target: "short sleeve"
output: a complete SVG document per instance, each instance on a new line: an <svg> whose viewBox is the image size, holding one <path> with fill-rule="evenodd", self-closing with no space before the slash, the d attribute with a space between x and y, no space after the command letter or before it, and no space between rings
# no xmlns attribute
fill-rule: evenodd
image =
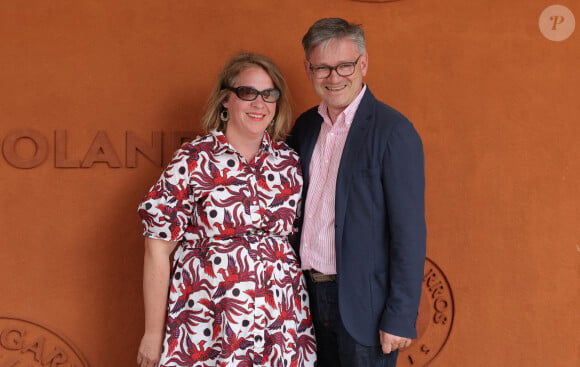
<svg viewBox="0 0 580 367"><path fill-rule="evenodd" d="M153 185L139 206L138 211L144 226L143 236L151 238L172 241L181 241L191 221L191 216L194 204L192 188L190 184L189 157L187 150L182 148L178 150L158 181Z"/></svg>

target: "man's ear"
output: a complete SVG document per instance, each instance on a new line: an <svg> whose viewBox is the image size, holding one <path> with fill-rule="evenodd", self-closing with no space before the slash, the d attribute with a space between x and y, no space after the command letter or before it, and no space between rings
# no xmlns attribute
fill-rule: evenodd
<svg viewBox="0 0 580 367"><path fill-rule="evenodd" d="M366 54L362 55L360 61L359 60L361 67L361 72L363 77L366 76L368 69L368 53L364 53Z"/></svg>
<svg viewBox="0 0 580 367"><path fill-rule="evenodd" d="M311 76L310 64L308 60L304 59L304 68L307 76L310 81L312 77Z"/></svg>

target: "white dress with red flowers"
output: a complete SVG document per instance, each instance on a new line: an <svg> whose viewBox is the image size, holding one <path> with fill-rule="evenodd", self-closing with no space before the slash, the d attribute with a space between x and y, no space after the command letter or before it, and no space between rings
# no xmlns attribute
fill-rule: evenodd
<svg viewBox="0 0 580 367"><path fill-rule="evenodd" d="M302 179L297 154L284 143L272 141L266 133L254 162L249 163L230 146L222 132L215 132L182 146L157 182L151 189L138 208L145 227L144 236L181 242L175 253L169 296L165 338L159 367L196 366L314 366L315 357L315 342L305 284L296 256L286 237L294 230L295 218L301 204Z"/></svg>

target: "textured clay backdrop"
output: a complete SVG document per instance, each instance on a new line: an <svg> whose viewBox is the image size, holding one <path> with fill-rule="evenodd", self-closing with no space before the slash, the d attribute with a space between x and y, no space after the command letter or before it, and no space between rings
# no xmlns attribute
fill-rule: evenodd
<svg viewBox="0 0 580 367"><path fill-rule="evenodd" d="M296 114L319 102L303 73L300 39L310 24L320 17L341 16L362 24L367 32L370 69L367 81L374 94L409 116L422 136L426 155L428 240L428 256L447 279L454 301L454 321L447 341L423 340L437 356L431 366L547 366L564 367L580 365L577 306L580 246L580 143L578 88L580 84L580 39L577 31L561 43L545 39L538 26L541 12L554 2L521 0L405 0L385 3L338 0L279 1L259 0L192 1L113 0L3 0L0 4L0 141L7 152L0 156L0 226L2 247L0 269L0 333L21 340L21 353L0 345L0 365L20 357L23 364L49 360L51 347L33 338L46 328L66 342L92 366L133 366L143 323L141 284L143 247L136 205L162 169L141 155L135 168L128 168L125 156L127 130L148 141L153 133L196 132L205 100L215 77L226 58L239 51L256 51L274 58L288 78ZM46 141L44 161L32 169L15 168L5 156L33 157L36 149L31 139L20 139L14 147L10 142L21 129L32 129ZM118 154L121 167L111 169L107 163L94 162L87 168L76 168L94 146L99 130L106 135L97 153ZM73 168L58 168L55 151L64 151ZM558 2L580 17L580 1L564 0ZM421 330L437 327L433 318L423 318ZM426 288L424 301L434 303L433 292ZM55 137L66 130L66 145ZM401 366L419 365L410 361L406 355Z"/></svg>

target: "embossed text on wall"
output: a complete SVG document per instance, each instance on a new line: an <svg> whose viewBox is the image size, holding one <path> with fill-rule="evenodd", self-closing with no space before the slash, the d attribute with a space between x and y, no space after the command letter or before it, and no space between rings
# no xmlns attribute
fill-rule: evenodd
<svg viewBox="0 0 580 367"><path fill-rule="evenodd" d="M0 366L29 366L72 367L89 367L87 362L79 351L62 337L50 330L42 326L29 321L14 318L0 317Z"/></svg>
<svg viewBox="0 0 580 367"><path fill-rule="evenodd" d="M421 301L417 323L418 338L414 340L410 347L402 350L399 356L397 365L403 367L421 367L426 366L440 353L447 341L450 335L453 323L455 311L453 296L449 282L447 278L440 267L434 263L431 259L427 258L425 264Z"/></svg>
<svg viewBox="0 0 580 367"><path fill-rule="evenodd" d="M53 168L93 168L97 162L105 164L110 168L136 168L140 162L137 156L141 156L157 166L161 166L168 161L174 151L183 142L194 138L198 134L193 131L178 131L170 132L156 131L152 132L149 141L133 131L125 131L125 143L123 147L114 146L106 131L97 131L92 141L82 156L71 157L67 149L72 142L68 139L67 130L55 130L51 137L36 130L30 129L17 129L8 132L4 137L0 136L2 143L2 154L5 161L13 167L20 169L30 169L40 166L48 160L53 148ZM119 152L124 152L124 163L120 157Z"/></svg>

